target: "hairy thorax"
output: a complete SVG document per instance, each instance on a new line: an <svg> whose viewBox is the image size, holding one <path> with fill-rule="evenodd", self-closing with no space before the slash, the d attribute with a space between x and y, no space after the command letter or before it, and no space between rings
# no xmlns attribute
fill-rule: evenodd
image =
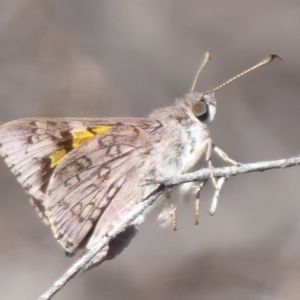
<svg viewBox="0 0 300 300"><path fill-rule="evenodd" d="M176 176L189 172L200 160L205 150L203 143L209 136L209 132L206 124L191 120L183 122L169 122L163 131L164 133L153 145L152 151L157 154L154 156L151 155L151 159L146 162L144 171L145 171L147 177L155 179ZM168 225L172 220L170 216L172 211L176 208L177 202L180 202L189 192L191 184L184 184L167 191L156 200L155 203L146 213L153 209L159 209L160 213L158 219L162 225ZM146 196L158 186L156 185L153 185L146 187L144 196Z"/></svg>

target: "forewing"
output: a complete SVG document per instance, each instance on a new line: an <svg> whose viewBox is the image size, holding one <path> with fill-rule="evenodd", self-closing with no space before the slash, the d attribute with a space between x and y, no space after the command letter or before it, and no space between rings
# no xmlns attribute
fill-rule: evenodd
<svg viewBox="0 0 300 300"><path fill-rule="evenodd" d="M45 203L47 217L49 220L55 236L67 251L71 253L75 251L87 238L93 227L107 208L111 206L115 199L123 190L132 175L136 178L135 186L130 186L131 191L138 186L139 171L145 161L147 146L147 134L145 131L135 127L126 125L112 127L109 132L98 135L90 139L68 154L59 164L54 172L50 181Z"/></svg>
<svg viewBox="0 0 300 300"><path fill-rule="evenodd" d="M161 125L160 123L152 119L140 118L111 118L101 119L69 118L65 119L55 118L51 119L41 118L33 119L21 119L7 123L0 127L0 154L3 156L6 163L29 195L32 203L35 207L42 219L45 220L44 207L44 201L50 178L60 161L71 152L82 144L96 135L101 134L110 130L116 126L122 126L126 124L139 127L147 132L151 132Z"/></svg>

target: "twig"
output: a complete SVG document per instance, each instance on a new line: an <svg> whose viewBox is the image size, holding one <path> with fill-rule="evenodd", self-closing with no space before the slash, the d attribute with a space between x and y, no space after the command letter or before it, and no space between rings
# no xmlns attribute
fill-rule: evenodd
<svg viewBox="0 0 300 300"><path fill-rule="evenodd" d="M300 165L300 156L284 159L271 161L267 161L254 163L244 164L237 166L233 166L218 168L214 168L213 173L216 178L234 176L239 174L243 174L252 172L265 171L273 169L282 169L295 166ZM151 178L145 180L141 185L160 184L170 187L180 184L190 182L201 181L205 179L210 177L210 170L205 168L195 172L174 177L153 179Z"/></svg>
<svg viewBox="0 0 300 300"><path fill-rule="evenodd" d="M188 182L202 181L210 177L210 171L207 169L202 169L196 172L166 179L164 178L153 180L146 180L142 185L147 185L157 183L161 185L149 195L130 212L119 225L109 232L108 232L106 236L100 240L98 244L79 260L74 264L69 269L65 274L54 283L52 287L39 298L39 300L49 300L73 278L77 274L83 269L85 265L89 262L108 244L111 239L115 237L127 227L145 210L166 190L176 185ZM214 176L217 178L225 177L226 178L240 174L252 172L291 167L296 166L300 164L300 156L291 158L273 161L260 162L220 168L215 168L213 171Z"/></svg>

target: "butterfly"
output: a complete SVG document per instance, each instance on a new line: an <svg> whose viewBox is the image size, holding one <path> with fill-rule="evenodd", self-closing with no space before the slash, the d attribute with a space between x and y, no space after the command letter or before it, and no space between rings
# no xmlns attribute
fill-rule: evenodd
<svg viewBox="0 0 300 300"><path fill-rule="evenodd" d="M269 56L265 60L216 88L204 93L193 92L200 72L210 57L207 53L197 75L190 93L176 99L173 104L156 110L146 118L29 118L9 122L0 127L0 154L28 195L39 216L51 229L56 239L63 247L68 255L73 255L80 249L91 249L102 237L122 220L134 206L140 202L156 188L156 184L141 187L140 183L146 176L165 177L180 175L189 172L205 154L210 168L212 171L211 154L213 149L225 160L235 164L222 150L214 145L209 134L208 125L214 118L217 105L214 92L232 80L258 67L268 63L278 56L274 54ZM90 263L87 268L94 266L121 253L135 235L144 219L144 214L138 217L122 232L109 243ZM155 206L162 206L162 212L158 217L164 223L175 218L176 203L180 197L181 189L177 189L175 199L166 192L156 201Z"/></svg>

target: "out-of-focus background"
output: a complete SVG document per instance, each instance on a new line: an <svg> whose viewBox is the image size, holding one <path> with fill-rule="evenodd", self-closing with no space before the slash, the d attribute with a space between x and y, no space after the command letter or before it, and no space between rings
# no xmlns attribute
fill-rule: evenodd
<svg viewBox="0 0 300 300"><path fill-rule="evenodd" d="M118 1L44 0L0 0L0 123L23 117L54 117L145 116L157 107L170 103L173 98L188 91L205 51L211 51L212 58L201 75L196 89L202 91L212 88L256 63L270 53L277 52L284 58L238 80L217 92L218 112L211 128L213 140L237 161L250 162L295 156L300 153L300 99L300 8L298 0L249 1L143 0ZM150 216L130 246L116 259L75 278L54 299L138 299L273 300L300 300L300 168L287 169L239 176L231 179L225 184L216 215L211 218L208 213L213 190L211 184L207 185L202 197L200 226L193 226L193 203L179 208L178 231L173 233L170 228L162 229L156 224L154 216ZM21 187L1 159L0 169L0 299L35 299L51 285L78 257L68 259L50 231L37 217ZM216 157L215 165L222 164Z"/></svg>

